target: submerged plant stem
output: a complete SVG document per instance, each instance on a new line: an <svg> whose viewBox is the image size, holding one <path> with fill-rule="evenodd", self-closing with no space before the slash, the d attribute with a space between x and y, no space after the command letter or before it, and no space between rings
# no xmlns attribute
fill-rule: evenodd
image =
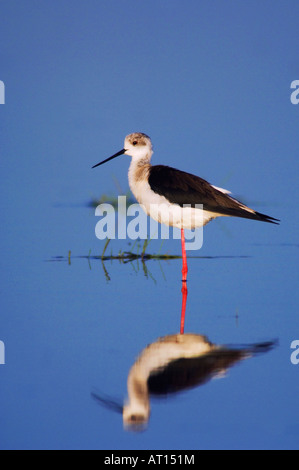
<svg viewBox="0 0 299 470"><path fill-rule="evenodd" d="M101 259L103 260L105 252L111 240L112 239L107 238L102 254Z"/></svg>

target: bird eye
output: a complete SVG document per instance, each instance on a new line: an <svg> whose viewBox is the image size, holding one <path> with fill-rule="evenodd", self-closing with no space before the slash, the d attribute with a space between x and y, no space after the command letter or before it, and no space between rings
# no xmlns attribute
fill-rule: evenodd
<svg viewBox="0 0 299 470"><path fill-rule="evenodd" d="M133 141L132 145L133 143L133 146L135 146L137 145L137 141L135 141L137 140Z"/></svg>

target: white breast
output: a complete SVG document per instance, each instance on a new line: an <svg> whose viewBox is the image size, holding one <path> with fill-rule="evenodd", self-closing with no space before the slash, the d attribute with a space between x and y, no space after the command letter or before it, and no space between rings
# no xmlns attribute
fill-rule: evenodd
<svg viewBox="0 0 299 470"><path fill-rule="evenodd" d="M166 198L152 191L148 182L148 178L150 165L137 165L132 161L130 166L128 175L130 188L135 197L145 212L155 220L166 225L179 228L190 229L201 227L206 224L212 219L218 216L218 214L206 211L201 208L181 207L178 205L170 203Z"/></svg>

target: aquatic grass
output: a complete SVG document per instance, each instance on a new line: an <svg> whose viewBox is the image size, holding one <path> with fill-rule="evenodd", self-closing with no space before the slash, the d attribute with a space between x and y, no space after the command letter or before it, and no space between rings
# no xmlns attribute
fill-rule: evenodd
<svg viewBox="0 0 299 470"><path fill-rule="evenodd" d="M86 259L90 270L92 269L91 260L100 260L106 281L109 282L111 278L106 267L106 263L108 260L112 264L114 260L119 261L119 264L124 265L130 263L135 274L137 274L140 270L140 260L141 262L141 266L144 276L156 283L157 281L149 270L146 262L153 260L154 261L158 261L158 265L162 273L163 280L167 280L162 268L162 261L167 261L181 259L182 255L172 255L167 253L163 254L159 253L155 254L146 253L146 250L150 242L150 239L145 240L141 252L140 251L140 240L136 240L132 246L130 251L119 250L118 254L113 254L113 250L111 244L111 253L106 255L107 248L111 241L111 239L106 239L102 253L99 255L91 255L91 251L90 249L87 255L72 256L71 250L69 250L67 256L56 256L46 261L67 261L68 265L72 266L72 259ZM198 259L208 259L231 258L250 258L250 256L233 256L227 255L229 256L189 256L189 258ZM136 251L133 251L135 247L136 245ZM161 251L162 246L161 246L159 251Z"/></svg>
<svg viewBox="0 0 299 470"><path fill-rule="evenodd" d="M111 240L112 239L107 238L104 248L102 253L101 258L103 261L104 255L109 244Z"/></svg>
<svg viewBox="0 0 299 470"><path fill-rule="evenodd" d="M67 260L69 265L71 262L71 258L78 258L92 260L100 260L105 261L112 260L119 260L125 263L128 262L138 260L144 261L153 260L157 260L161 261L166 260L181 259L183 255L172 255L168 253L160 254L163 243L161 245L158 253L146 253L146 250L151 240L150 239L146 239L143 245L142 251L140 253L140 243L137 243L136 251L135 253L133 250L136 244L136 241L132 246L131 250L123 251L121 248L117 254L113 254L112 246L110 254L105 255L107 248L111 241L112 240L108 238L106 241L101 255L91 255L91 249L87 255L72 256L71 250L68 251L67 257L59 255L60 256L53 256L51 260L46 261L62 261ZM205 259L234 258L251 258L247 255L242 255L234 256L230 255L214 256L202 256L198 255L196 256L188 256L188 258Z"/></svg>
<svg viewBox="0 0 299 470"><path fill-rule="evenodd" d="M118 198L120 194L116 196L108 194L104 194L99 198L92 197L90 201L87 204L88 207L95 208L99 205L104 204L110 204L117 212L118 210ZM126 194L121 193L126 197L126 208L135 203L136 203L136 201L133 197L131 192L129 190Z"/></svg>
<svg viewBox="0 0 299 470"><path fill-rule="evenodd" d="M112 239L107 238L102 252L100 255L92 255L90 249L88 255L73 256L70 249L66 258L68 262L68 264L71 264L71 259L76 258L81 258L89 260L100 260L105 261L112 260L118 260L125 263L132 261L141 260L147 261L148 260L166 260L177 259L181 258L181 255L175 255L156 253L146 253L146 250L150 242L150 239L146 239L143 244L141 252L140 249L140 240L136 240L132 246L130 250L123 251L121 248L117 254L113 254L112 246L110 254L106 254L107 249ZM66 257L60 256L52 257L52 261L63 261ZM137 250L134 251L135 245Z"/></svg>

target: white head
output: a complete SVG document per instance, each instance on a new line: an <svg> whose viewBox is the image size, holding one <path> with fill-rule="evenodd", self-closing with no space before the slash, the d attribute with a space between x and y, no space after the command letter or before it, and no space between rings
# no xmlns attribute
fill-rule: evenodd
<svg viewBox="0 0 299 470"><path fill-rule="evenodd" d="M124 143L124 148L125 152L124 153L130 156L134 159L140 160L141 159L150 159L152 155L153 151L151 140L146 134L142 133L133 133L126 136Z"/></svg>
<svg viewBox="0 0 299 470"><path fill-rule="evenodd" d="M151 140L146 134L142 133L133 133L126 136L124 143L124 148L120 151L103 161L91 167L94 168L107 162L112 159L123 154L131 156L133 160L138 161L143 160L150 161L153 151Z"/></svg>
<svg viewBox="0 0 299 470"><path fill-rule="evenodd" d="M149 420L150 410L148 403L142 404L144 403L129 403L124 405L123 410L123 424L125 429L133 431L141 431L145 429L147 425Z"/></svg>

